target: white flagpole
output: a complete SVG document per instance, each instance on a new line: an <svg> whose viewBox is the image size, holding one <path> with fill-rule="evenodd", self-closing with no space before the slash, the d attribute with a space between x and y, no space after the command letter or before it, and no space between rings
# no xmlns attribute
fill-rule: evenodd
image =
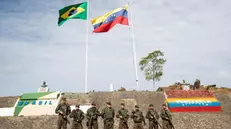
<svg viewBox="0 0 231 129"><path fill-rule="evenodd" d="M89 43L88 36L89 28L88 24L89 14L89 0L87 0L87 13L86 28L86 51L85 55L86 57L85 62L86 60L85 65L85 93L89 92L88 91L88 41Z"/></svg>
<svg viewBox="0 0 231 129"><path fill-rule="evenodd" d="M133 24L132 13L131 4L131 0L129 0L129 8L130 16L130 20L129 25L130 23L130 28L132 35L132 39L133 51L134 63L134 67L136 78L136 87L138 91L139 89L139 82L137 81L139 81L138 77L137 64L136 53L135 38Z"/></svg>

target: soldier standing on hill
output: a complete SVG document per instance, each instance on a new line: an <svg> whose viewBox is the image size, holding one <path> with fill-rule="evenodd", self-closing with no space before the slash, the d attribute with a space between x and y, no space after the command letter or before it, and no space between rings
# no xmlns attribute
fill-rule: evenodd
<svg viewBox="0 0 231 129"><path fill-rule="evenodd" d="M159 115L155 109L153 108L153 104L150 104L149 107L149 109L147 113L146 114L146 118L149 119L149 129L158 129L158 123Z"/></svg>
<svg viewBox="0 0 231 129"><path fill-rule="evenodd" d="M70 115L70 118L73 118L71 129L83 129L82 122L83 118L84 120L84 115L83 111L79 109L79 105L76 105L76 109L73 110Z"/></svg>
<svg viewBox="0 0 231 129"><path fill-rule="evenodd" d="M55 111L55 113L59 114L58 115L57 128L58 129L67 129L67 123L69 122L67 118L67 116L71 113L71 109L69 105L67 104L66 99L64 96L61 100L60 104L58 105Z"/></svg>
<svg viewBox="0 0 231 129"><path fill-rule="evenodd" d="M163 124L162 122L163 129L170 129L174 128L172 123L172 119L170 111L167 109L166 104L163 104L162 107L161 114L160 115L162 119Z"/></svg>
<svg viewBox="0 0 231 129"><path fill-rule="evenodd" d="M101 115L104 120L104 129L113 129L114 127L114 121L115 111L111 106L111 102L107 102L106 105L107 103L107 107L106 107L102 110Z"/></svg>
<svg viewBox="0 0 231 129"><path fill-rule="evenodd" d="M128 126L127 121L129 117L129 114L127 113L129 113L127 109L125 109L125 104L123 103L121 103L121 108L117 113L116 117L119 118L120 118L119 125L119 129L128 129Z"/></svg>
<svg viewBox="0 0 231 129"><path fill-rule="evenodd" d="M87 120L87 125L88 129L92 129L92 126L94 129L98 129L98 123L97 119L99 115L100 117L100 114L97 108L96 109L96 104L94 103L92 103L92 107L87 110L87 112L86 117L88 121Z"/></svg>
<svg viewBox="0 0 231 129"><path fill-rule="evenodd" d="M135 110L132 111L131 119L132 118L134 122L134 129L144 129L142 123L143 121L145 126L146 124L143 114L139 109L139 106L137 105L135 105Z"/></svg>

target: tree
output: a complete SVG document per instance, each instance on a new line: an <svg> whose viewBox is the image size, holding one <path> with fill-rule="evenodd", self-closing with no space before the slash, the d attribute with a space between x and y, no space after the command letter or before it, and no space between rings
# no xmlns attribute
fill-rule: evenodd
<svg viewBox="0 0 231 129"><path fill-rule="evenodd" d="M153 91L155 88L155 82L160 81L161 77L163 74L163 66L165 62L166 64L166 59L163 58L164 54L164 53L159 50L155 50L157 51L154 51L148 54L148 56L144 57L142 57L139 63L141 71L144 71L145 75L145 79L148 81L152 80L153 84Z"/></svg>

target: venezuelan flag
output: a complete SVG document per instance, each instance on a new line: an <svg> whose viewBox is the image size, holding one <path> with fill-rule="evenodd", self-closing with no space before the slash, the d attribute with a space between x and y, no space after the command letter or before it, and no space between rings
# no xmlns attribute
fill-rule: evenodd
<svg viewBox="0 0 231 129"><path fill-rule="evenodd" d="M116 24L129 25L128 22L128 4L124 6L116 9L102 16L98 17L96 17L96 18L92 20L92 24L94 28L93 32L96 33L108 32L109 30L113 28Z"/></svg>

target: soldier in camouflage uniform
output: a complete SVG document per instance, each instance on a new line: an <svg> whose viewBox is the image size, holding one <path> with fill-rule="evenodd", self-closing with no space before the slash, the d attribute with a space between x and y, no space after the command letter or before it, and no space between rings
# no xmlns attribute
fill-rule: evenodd
<svg viewBox="0 0 231 129"><path fill-rule="evenodd" d="M142 122L144 122L144 125L146 125L146 124L143 114L139 109L139 106L137 105L135 105L135 110L132 111L131 119L132 118L134 122L134 129L144 129L143 126Z"/></svg>
<svg viewBox="0 0 231 129"><path fill-rule="evenodd" d="M99 115L100 117L100 114L97 108L96 109L96 104L94 103L92 103L92 107L87 110L86 118L88 119L87 124L88 129L92 129L93 126L94 129L98 129L98 123L97 119Z"/></svg>
<svg viewBox="0 0 231 129"><path fill-rule="evenodd" d="M79 105L76 105L76 109L73 110L70 115L70 118L73 118L72 125L71 124L71 129L83 129L82 122L83 118L84 120L84 115L83 111L79 109Z"/></svg>
<svg viewBox="0 0 231 129"><path fill-rule="evenodd" d="M55 111L56 114L58 114L57 129L67 129L67 125L68 121L67 116L71 113L71 109L69 105L68 103L67 105L66 98L63 97L61 100L60 104L58 105Z"/></svg>
<svg viewBox="0 0 231 129"><path fill-rule="evenodd" d="M101 113L101 116L104 120L104 129L113 129L114 127L114 121L115 111L111 106L111 102L107 102L107 107L104 108Z"/></svg>
<svg viewBox="0 0 231 129"><path fill-rule="evenodd" d="M127 113L129 113L127 109L125 109L125 104L123 103L121 103L121 108L117 113L116 117L119 118L120 118L119 125L119 129L128 129L128 126L127 121L129 117L129 114Z"/></svg>
<svg viewBox="0 0 231 129"><path fill-rule="evenodd" d="M153 104L150 104L149 107L149 109L146 114L146 118L149 119L149 129L158 129L158 123L159 115L155 109L153 108Z"/></svg>
<svg viewBox="0 0 231 129"><path fill-rule="evenodd" d="M162 107L161 114L160 115L162 119L162 121L163 123L162 122L163 129L172 129L171 121L172 119L170 111L168 110L166 104L163 104Z"/></svg>

